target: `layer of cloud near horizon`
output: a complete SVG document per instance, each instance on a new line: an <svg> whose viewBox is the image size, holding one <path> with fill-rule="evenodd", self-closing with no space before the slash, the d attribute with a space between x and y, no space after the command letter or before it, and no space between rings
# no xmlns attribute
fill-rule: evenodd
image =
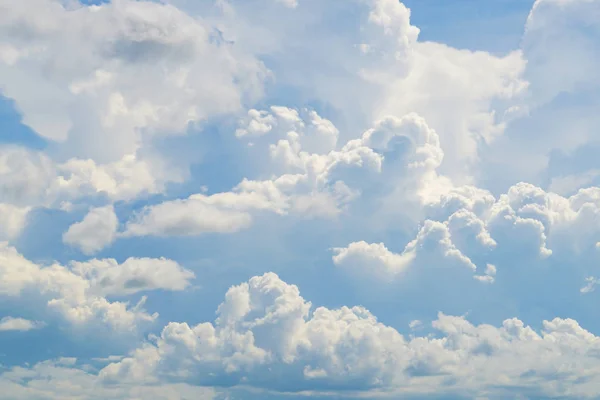
<svg viewBox="0 0 600 400"><path fill-rule="evenodd" d="M0 391L10 399L140 399L408 398L567 399L597 398L600 391L600 328L595 307L600 279L600 113L600 0L531 0L529 14L522 14L521 39L509 52L456 48L412 24L413 12L432 26L453 23L436 15L435 5L408 7L398 0L135 1L0 0L0 350ZM491 50L496 39L516 32L493 31L492 14L513 15L511 6L483 5L476 17Z"/></svg>

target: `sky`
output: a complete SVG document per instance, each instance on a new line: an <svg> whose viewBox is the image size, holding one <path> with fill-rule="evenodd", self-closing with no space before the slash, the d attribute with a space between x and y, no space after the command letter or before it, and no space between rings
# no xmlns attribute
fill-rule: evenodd
<svg viewBox="0 0 600 400"><path fill-rule="evenodd" d="M600 324L597 311L600 249L600 0L334 0L20 0L0 1L0 399L238 400L249 399L595 399L600 391Z"/></svg>

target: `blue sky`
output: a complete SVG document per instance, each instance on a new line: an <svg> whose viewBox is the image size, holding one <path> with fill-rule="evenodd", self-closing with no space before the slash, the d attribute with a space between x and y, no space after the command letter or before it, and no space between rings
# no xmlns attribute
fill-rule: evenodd
<svg viewBox="0 0 600 400"><path fill-rule="evenodd" d="M600 2L585 0L490 1L394 0L322 1L318 0L134 1L0 0L0 139L0 389L11 399L223 399L338 398L493 399L598 398L600 329L595 309L600 257L600 169L595 150L599 148Z"/></svg>
<svg viewBox="0 0 600 400"><path fill-rule="evenodd" d="M481 2L470 0L462 0L450 2L439 0L407 0L404 4L411 9L411 21L421 29L421 40L442 42L454 47L466 49L487 51L496 54L506 53L518 48L526 20L534 1L530 0L497 0L486 2Z"/></svg>

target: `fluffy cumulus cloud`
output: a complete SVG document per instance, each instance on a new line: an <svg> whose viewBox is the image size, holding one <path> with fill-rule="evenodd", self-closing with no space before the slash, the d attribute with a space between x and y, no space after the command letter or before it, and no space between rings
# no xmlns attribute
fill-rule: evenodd
<svg viewBox="0 0 600 400"><path fill-rule="evenodd" d="M121 296L158 289L171 290L184 290L195 275L169 259L128 259L120 265L114 259L74 262L69 266L64 266L57 263L45 266L34 263L24 257L14 248L4 243L0 246L0 298L8 299L14 304L35 300L44 311L39 314L48 313L50 318L54 313L69 324L80 325L90 324L126 332L135 331L141 326L154 320L158 314L150 314L142 308L145 301L145 296L132 307L128 302L108 300L106 296Z"/></svg>
<svg viewBox="0 0 600 400"><path fill-rule="evenodd" d="M334 248L332 261L340 271L352 277L366 293L376 289L382 299L407 301L429 295L412 308L428 313L443 309L468 311L478 318L490 313L506 317L515 312L515 303L525 307L518 313L528 319L561 315L575 315L595 327L592 315L586 310L589 305L589 296L594 296L597 282L598 240L598 208L596 188L578 190L577 194L567 197L547 192L533 185L519 183L497 198L488 193L463 187L457 188L440 198L440 202L428 206L428 214L433 219L426 220L415 238L406 245L391 241L384 243L353 242L342 248ZM536 305L528 308L522 304Z"/></svg>
<svg viewBox="0 0 600 400"><path fill-rule="evenodd" d="M593 0L531 0L527 10L482 3L482 14L461 16L470 21L499 15L504 31L521 11L520 40L502 52L487 51L485 46L505 35L494 21L478 21L482 48L457 47L458 36L437 37L433 24L455 24L432 16L435 6L414 2L414 10L397 0L152 1L0 0L0 345L1 349L0 391L14 399L87 399L374 398L595 398L600 391L600 328L595 311L600 257L599 98L600 2ZM421 32L411 17L424 21Z"/></svg>
<svg viewBox="0 0 600 400"><path fill-rule="evenodd" d="M83 253L88 254L94 253L112 242L115 238L118 226L118 219L112 206L97 208L90 210L83 220L70 226L63 236L63 241L67 244L80 248Z"/></svg>
<svg viewBox="0 0 600 400"><path fill-rule="evenodd" d="M415 265L419 263L433 267L437 264L446 268L453 263L475 272L476 268L472 261L457 248L452 241L448 227L441 223L427 220L414 240L407 244L402 253L396 254L387 249L383 243L375 244L369 244L363 241L351 243L348 247L334 249L333 261L336 265L353 269L353 272L366 272L367 275L391 278L402 273L410 268L420 268ZM425 260L421 261L424 256Z"/></svg>
<svg viewBox="0 0 600 400"><path fill-rule="evenodd" d="M484 392L496 399L517 389L532 396L553 397L558 396L591 397L598 388L595 378L600 372L597 354L600 339L577 324L574 320L557 318L543 322L543 329L538 332L516 319L507 319L498 327L490 325L473 325L464 318L441 314L430 324L437 334L430 336L404 336L395 329L385 325L363 307L329 309L321 306L311 311L311 303L302 298L297 287L284 282L273 273L254 277L244 284L232 287L219 307L216 322L191 325L173 322L166 326L159 337L137 350L129 357L105 367L99 374L106 381L145 381L155 376L171 376L182 382L227 385L244 384L286 391L343 389L351 392L375 388L388 395L435 394L440 384L447 395L468 396Z"/></svg>
<svg viewBox="0 0 600 400"><path fill-rule="evenodd" d="M189 126L221 114L238 110L248 100L260 95L267 71L258 59L229 44L218 41L218 31L170 5L151 2L118 1L96 6L52 0L36 0L17 4L6 0L1 3L0 84L2 95L13 100L25 124L53 144L49 157L33 155L33 160L7 158L3 153L0 164L13 163L0 168L3 196L34 200L31 196L44 195L35 206L46 205L60 193L72 197L101 193L115 200L129 200L141 194L161 192L164 182L180 181L185 172L170 164L159 152L152 149L152 140L157 137L184 134ZM0 218L3 222L2 236L6 239L16 236L24 226L27 209L7 209L11 204L1 204ZM26 191L15 187L20 182L28 182ZM11 178L11 168L19 176Z"/></svg>
<svg viewBox="0 0 600 400"><path fill-rule="evenodd" d="M14 146L4 146L0 144L0 220L2 224L0 231L0 237L4 240L16 238L26 226L29 213L36 208L69 209L74 204L85 203L86 198L95 197L105 198L112 202L135 200L138 196L155 194L162 191L167 181L176 182L182 177L177 173L167 178L158 167L161 163L157 160L154 168L149 162L139 160L133 155L129 155L116 162L99 165L94 160L71 158L64 162L56 162L43 153ZM93 218L90 214L88 222Z"/></svg>
<svg viewBox="0 0 600 400"><path fill-rule="evenodd" d="M141 136L184 132L187 124L197 122L211 115L235 110L241 106L245 97L260 93L264 69L259 61L235 48L217 40L218 33L200 20L187 15L171 5L151 2L121 1L92 6L49 0L37 0L16 4L6 0L2 4L2 85L4 95L13 99L23 114L23 122L48 139L59 141L69 141L76 155L92 156L114 161L139 149Z"/></svg>
<svg viewBox="0 0 600 400"><path fill-rule="evenodd" d="M105 386L94 372L98 363L83 364L74 358L59 358L38 363L30 367L14 367L4 372L0 378L0 382L6 395L13 399L62 399L70 397L92 399L136 399L167 400L175 398L182 399L188 399L209 400L217 398L216 391L212 389L180 384L150 385L146 386L117 385Z"/></svg>
<svg viewBox="0 0 600 400"><path fill-rule="evenodd" d="M429 202L447 190L451 183L447 177L441 176L436 171L443 159L444 154L440 147L438 134L419 115L412 113L400 118L390 116L376 122L373 128L366 130L359 139L352 139L336 150L338 131L333 124L313 111L306 111L304 120L298 111L284 107L272 107L270 111L251 110L240 122L236 135L241 138L263 136L261 143L251 142L260 154L264 154L269 168L280 173L271 179L258 181L245 179L231 191L206 195L202 193L195 194L186 199L173 200L144 208L127 223L125 236L164 235L197 235L210 232L231 233L249 227L254 215L265 211L282 215L293 214L308 217L334 218L349 212L349 205L363 198L367 202L373 199L369 192L374 188L381 193L378 201L389 203L393 201L404 202L407 206Z"/></svg>
<svg viewBox="0 0 600 400"><path fill-rule="evenodd" d="M35 321L31 321L26 319L20 318L9 317L5 317L0 320L0 331L28 331L33 329L37 329L43 326L43 324Z"/></svg>

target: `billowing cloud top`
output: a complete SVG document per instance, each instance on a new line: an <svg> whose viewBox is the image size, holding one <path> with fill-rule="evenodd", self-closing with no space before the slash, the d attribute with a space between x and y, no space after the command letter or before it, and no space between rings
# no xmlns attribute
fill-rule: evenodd
<svg viewBox="0 0 600 400"><path fill-rule="evenodd" d="M301 0L169 0L158 2L147 0L0 0L0 392L9 399L232 399L333 398L498 399L597 398L600 391L600 328L595 307L600 273L600 128L600 0L528 0L518 4L484 2L467 8L442 1L357 0L343 1Z"/></svg>

